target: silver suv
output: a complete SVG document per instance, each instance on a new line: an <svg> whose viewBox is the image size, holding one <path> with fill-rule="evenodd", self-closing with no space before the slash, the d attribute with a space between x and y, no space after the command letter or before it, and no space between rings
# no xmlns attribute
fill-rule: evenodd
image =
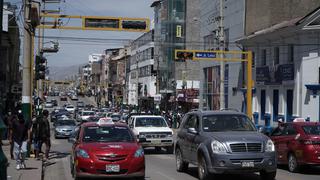
<svg viewBox="0 0 320 180"><path fill-rule="evenodd" d="M176 166L178 172L187 171L189 162L198 166L198 171L199 179L204 180L211 179L215 174L242 173L250 173L259 172L262 180L273 180L276 175L277 166L275 148L273 143L268 137L257 131L254 125L246 115L238 112L228 111L193 111L185 115L177 134L177 139L175 144Z"/></svg>

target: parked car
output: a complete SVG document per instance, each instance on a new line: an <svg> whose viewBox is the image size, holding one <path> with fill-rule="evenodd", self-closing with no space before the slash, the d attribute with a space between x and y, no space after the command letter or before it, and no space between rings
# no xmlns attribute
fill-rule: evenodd
<svg viewBox="0 0 320 180"><path fill-rule="evenodd" d="M320 123L316 122L293 122L289 123L284 123L283 126L277 128L272 132L271 137L275 145L277 153L277 160L278 164L284 164L288 165L288 170L291 172L297 172L301 166L306 165L320 165Z"/></svg>
<svg viewBox="0 0 320 180"><path fill-rule="evenodd" d="M71 120L69 119L67 120L59 120L55 122L55 131L54 135L56 139L59 138L63 138L70 137L74 132L76 125L75 120Z"/></svg>
<svg viewBox="0 0 320 180"><path fill-rule="evenodd" d="M259 172L262 180L272 180L275 178L277 169L276 156L274 145L271 139L263 134L258 132L250 119L244 114L238 112L228 111L202 111L198 110L187 113L184 117L181 125L177 133L177 139L175 145L176 167L178 172L187 171L189 163L197 166L198 170L198 175L200 180L206 180L211 178L216 174L239 173L252 173Z"/></svg>
<svg viewBox="0 0 320 180"><path fill-rule="evenodd" d="M155 147L156 151L160 151L162 147L166 148L167 152L168 153L172 154L173 152L173 131L169 128L167 123L163 117L162 116L148 115L140 115L138 116L133 116L132 115L131 120L129 125L132 129L135 135L139 138L146 138L146 142L140 143L144 147Z"/></svg>
<svg viewBox="0 0 320 180"><path fill-rule="evenodd" d="M70 138L68 142L73 142L72 150L70 159L71 173L75 180L84 177L114 178L135 178L141 180L145 180L145 162L144 151L140 144L137 141L132 131L127 126L127 125L111 123L105 124L94 122L90 122L86 123L83 123L79 129L75 134L77 134L75 138ZM142 141L146 139L139 139Z"/></svg>

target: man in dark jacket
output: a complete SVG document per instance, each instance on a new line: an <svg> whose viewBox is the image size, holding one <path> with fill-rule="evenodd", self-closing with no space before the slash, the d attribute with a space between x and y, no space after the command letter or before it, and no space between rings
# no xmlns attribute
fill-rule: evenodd
<svg viewBox="0 0 320 180"><path fill-rule="evenodd" d="M14 148L14 152L17 165L16 168L17 170L25 168L26 166L24 161L26 156L27 150L27 145L30 140L31 139L30 134L31 123L26 123L22 114L19 114L18 116L18 120L12 122L12 126L10 132L10 142L13 143Z"/></svg>
<svg viewBox="0 0 320 180"><path fill-rule="evenodd" d="M35 149L35 154L36 158L39 158L39 154L41 151L42 144L45 143L46 147L45 156L45 160L48 159L50 147L51 147L50 138L50 124L48 120L49 111L45 110L43 112L43 117L41 118L37 118L36 122L33 125L33 130L35 143L36 145L34 149Z"/></svg>

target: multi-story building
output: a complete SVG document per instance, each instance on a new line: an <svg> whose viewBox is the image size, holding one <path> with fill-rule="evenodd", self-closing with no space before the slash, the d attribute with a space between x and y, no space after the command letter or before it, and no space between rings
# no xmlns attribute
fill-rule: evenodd
<svg viewBox="0 0 320 180"><path fill-rule="evenodd" d="M246 9L246 36L239 41L245 48L253 52L253 76L255 83L255 91L253 99L253 105L254 117L256 124L262 124L268 126L276 125L276 121L281 118L288 122L297 117L302 117L314 121L318 121L320 117L319 97L320 83L319 76L320 58L319 54L320 50L318 43L320 36L320 1L284 1L280 3L277 1L264 2L264 4L258 4L254 1L248 1ZM319 8L314 10L315 6Z"/></svg>
<svg viewBox="0 0 320 180"><path fill-rule="evenodd" d="M185 96L188 89L195 92L199 87L200 72L197 67L199 67L199 62L183 61L184 62L175 61L174 49L185 49L187 48L196 49L200 48L199 38L200 40L199 22L193 18L200 13L199 0L159 0L153 2L151 6L154 8L155 16L154 20L155 26L154 30L155 36L155 61L157 72L158 70L157 93L162 94L162 99L161 108L165 110L174 109L176 105L183 105L186 111L194 106L198 107L198 98L197 93L190 93L194 95L189 97ZM182 99L177 97L182 96Z"/></svg>
<svg viewBox="0 0 320 180"><path fill-rule="evenodd" d="M201 79L200 104L202 107L206 107L210 109L217 110L223 108L235 108L243 111L245 107L242 101L242 94L240 91L243 86L242 80L244 77L243 72L240 72L242 65L239 61L238 63L232 62L225 62L224 96L225 102L224 100L225 107L220 107L220 83L221 79L220 72L220 62L214 61L203 61L201 64L202 73L201 74ZM244 22L245 0L229 0L224 2L224 9L223 16L225 49L232 51L232 50L241 51L242 47L233 43L244 35ZM201 34L204 50L215 50L219 49L219 39L218 34L220 23L220 0L203 0L200 5L201 7L201 13L195 18L199 18L201 25Z"/></svg>
<svg viewBox="0 0 320 180"><path fill-rule="evenodd" d="M154 30L152 30L146 33L145 33L138 38L133 41L130 46L131 46L130 69L130 73L128 79L128 105L139 105L140 107L144 106L150 108L154 102L154 98L156 94L156 85L157 79L156 77L157 73L154 60L155 56L154 51Z"/></svg>
<svg viewBox="0 0 320 180"><path fill-rule="evenodd" d="M15 16L15 6L13 6L9 3L4 3L3 10L3 22L1 31L2 37L0 47L0 65L1 63L0 70L0 111L2 110L1 108L7 109L13 109L15 105L14 103L17 103L21 96L21 88L22 86L20 82L21 80L21 76L19 68L20 44L19 30L17 22Z"/></svg>

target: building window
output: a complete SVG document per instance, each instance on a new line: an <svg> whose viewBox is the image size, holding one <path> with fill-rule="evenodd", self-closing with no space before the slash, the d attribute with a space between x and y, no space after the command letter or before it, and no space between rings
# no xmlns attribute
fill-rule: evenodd
<svg viewBox="0 0 320 180"><path fill-rule="evenodd" d="M266 53L266 49L263 49L261 53L261 65L264 66L266 65L266 58L267 60Z"/></svg>
<svg viewBox="0 0 320 180"><path fill-rule="evenodd" d="M288 47L288 62L294 62L294 47L291 43Z"/></svg>
<svg viewBox="0 0 320 180"><path fill-rule="evenodd" d="M279 51L279 47L275 47L274 50L274 65L280 64L279 63L279 62L280 56L279 58L280 54Z"/></svg>

